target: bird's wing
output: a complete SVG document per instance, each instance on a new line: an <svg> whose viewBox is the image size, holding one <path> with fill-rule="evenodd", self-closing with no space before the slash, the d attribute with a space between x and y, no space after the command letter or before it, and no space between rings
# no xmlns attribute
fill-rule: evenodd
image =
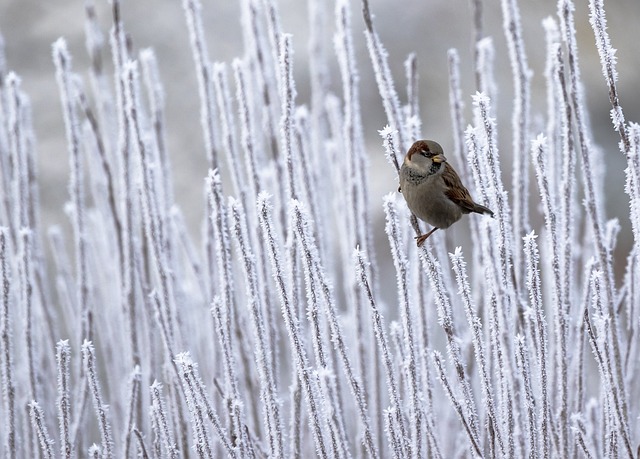
<svg viewBox="0 0 640 459"><path fill-rule="evenodd" d="M463 186L459 177L455 170L447 163L443 163L445 168L441 176L442 177L447 188L445 194L449 199L458 205L464 210L468 212L473 212L475 209L475 204L468 190Z"/></svg>

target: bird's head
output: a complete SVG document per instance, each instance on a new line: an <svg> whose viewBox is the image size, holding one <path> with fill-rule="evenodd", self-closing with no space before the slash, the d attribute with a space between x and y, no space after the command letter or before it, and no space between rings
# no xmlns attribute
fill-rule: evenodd
<svg viewBox="0 0 640 459"><path fill-rule="evenodd" d="M443 153L443 149L437 142L430 140L418 140L412 145L404 159L405 164L426 174L433 174L443 170L443 165L447 160Z"/></svg>

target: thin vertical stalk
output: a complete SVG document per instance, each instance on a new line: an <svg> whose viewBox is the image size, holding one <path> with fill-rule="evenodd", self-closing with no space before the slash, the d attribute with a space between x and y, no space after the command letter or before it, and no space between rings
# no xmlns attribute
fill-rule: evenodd
<svg viewBox="0 0 640 459"><path fill-rule="evenodd" d="M0 312L0 337L2 346L0 350L2 358L2 392L6 415L5 457L17 457L19 449L17 443L16 409L15 405L16 401L14 372L11 315L10 307L11 301L11 292L9 256L8 238L9 234L8 228L0 226L0 280L2 284L1 295L2 308Z"/></svg>
<svg viewBox="0 0 640 459"><path fill-rule="evenodd" d="M593 239L600 267L604 274L603 279L606 305L611 322L612 346L615 381L620 397L622 416L626 419L628 415L626 392L622 368L622 361L620 348L621 344L619 333L618 316L615 310L615 289L612 264L612 255L605 242L602 224L601 206L598 198L593 170L591 164L593 153L585 124L586 118L584 111L585 107L579 87L580 78L575 30L573 13L574 7L571 0L558 0L558 15L560 19L562 35L567 48L567 52L569 76L569 91L571 98L571 106L577 128L578 149L582 160L583 177L585 182L585 203L593 234Z"/></svg>
<svg viewBox="0 0 640 459"><path fill-rule="evenodd" d="M53 439L49 436L47 427L44 421L44 413L42 409L36 401L31 401L28 406L32 425L37 434L38 439L41 447L41 454L44 459L53 459Z"/></svg>
<svg viewBox="0 0 640 459"><path fill-rule="evenodd" d="M71 409L70 382L70 367L71 355L68 340L60 340L56 346L57 387L58 395L57 401L60 445L60 457L64 459L70 459L73 455L73 448L70 431L71 427L71 421L70 417Z"/></svg>
<svg viewBox="0 0 640 459"><path fill-rule="evenodd" d="M387 53L377 33L374 28L372 16L370 12L368 0L362 0L362 12L366 28L365 35L369 52L379 91L387 117L388 123L393 129L397 130L398 143L401 149L405 151L409 148L408 139L404 131L405 125L398 96L394 86L394 83L389 66Z"/></svg>
<svg viewBox="0 0 640 459"><path fill-rule="evenodd" d="M366 405L366 396L361 382L354 372L347 351L344 335L338 322L336 306L321 264L318 255L317 247L310 233L309 228L308 216L299 203L293 202L293 216L295 223L294 229L304 258L305 275L308 289L312 289L310 283L318 283L323 296L332 339L335 348L340 358L358 409L359 417L364 429L364 441L368 456L376 459L379 454L372 431Z"/></svg>
<svg viewBox="0 0 640 459"><path fill-rule="evenodd" d="M255 348L255 355L260 381L262 397L264 401L263 413L269 438L269 442L271 450L270 455L274 457L284 457L283 430L280 414L275 375L273 373L273 366L269 330L265 327L264 312L264 304L259 291L256 265L254 256L246 228L247 220L244 210L239 202L230 197L229 202L229 211L232 217L234 234L238 247L246 282L248 305L251 314L254 336L256 343Z"/></svg>
<svg viewBox="0 0 640 459"><path fill-rule="evenodd" d="M274 234L272 218L272 210L267 193L261 193L258 199L258 213L263 237L266 243L273 276L281 304L282 312L289 337L298 377L302 385L305 398L309 412L309 421L314 437L317 454L324 459L329 457L325 443L325 428L321 419L319 401L317 397L317 387L309 371L310 366L300 332L297 318L291 303L280 258L280 252Z"/></svg>
<svg viewBox="0 0 640 459"><path fill-rule="evenodd" d="M199 0L183 0L183 5L187 21L192 52L197 76L200 105L200 120L204 136L206 156L210 168L215 169L219 166L219 162L216 142L219 137L218 133L213 91L212 72L204 35L201 14L201 4Z"/></svg>
<svg viewBox="0 0 640 459"><path fill-rule="evenodd" d="M102 458L110 459L114 457L114 445L108 413L108 407L103 401L100 384L98 378L96 364L95 350L91 342L85 341L82 347L83 361L88 384L92 397L93 404L95 409L102 441L101 442L102 449L101 454Z"/></svg>
<svg viewBox="0 0 640 459"><path fill-rule="evenodd" d="M403 251L398 218L395 204L394 195L390 194L385 197L384 207L386 219L385 230L387 234L396 271L396 280L402 323L404 345L407 351L407 359L405 369L405 377L408 383L410 391L409 408L409 416L413 421L410 425L411 433L410 437L412 457L422 457L422 411L419 389L421 382L418 371L416 346L413 328L414 320L412 307L408 289L408 263Z"/></svg>
<svg viewBox="0 0 640 459"><path fill-rule="evenodd" d="M75 94L72 87L71 78L71 58L64 39L60 39L53 44L53 57L56 68L56 73L62 105L70 160L70 168L71 172L69 189L73 206L73 219L76 271L77 292L78 304L81 309L82 325L79 331L81 338L90 337L90 331L88 327L91 311L89 295L88 265L87 256L87 239L85 225L85 196L80 144L79 122L75 106Z"/></svg>
<svg viewBox="0 0 640 459"><path fill-rule="evenodd" d="M525 229L529 227L528 195L529 173L529 162L526 157L529 150L528 145L531 91L530 86L531 72L528 66L526 53L522 35L523 34L517 0L502 0L503 24L512 70L514 86L514 107L512 116L513 146L513 223L515 236L514 259L516 274L521 277L521 270L519 261L522 235Z"/></svg>
<svg viewBox="0 0 640 459"><path fill-rule="evenodd" d="M538 266L539 260L539 254L537 244L534 240L538 237L532 232L524 238L524 244L526 268L526 283L529 293L530 301L534 311L534 324L536 331L537 347L539 354L539 381L542 403L540 410L540 437L538 445L542 450L542 457L546 458L550 457L550 409L548 380L547 369L547 345L548 347L546 320L543 313L542 292L541 287L540 274Z"/></svg>

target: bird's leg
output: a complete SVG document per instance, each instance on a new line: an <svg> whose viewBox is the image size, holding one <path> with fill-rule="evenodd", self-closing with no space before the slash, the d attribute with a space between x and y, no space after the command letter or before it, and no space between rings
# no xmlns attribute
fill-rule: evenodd
<svg viewBox="0 0 640 459"><path fill-rule="evenodd" d="M421 247L429 236L439 228L435 227L427 233L419 236L414 237L417 241L417 246L420 247Z"/></svg>

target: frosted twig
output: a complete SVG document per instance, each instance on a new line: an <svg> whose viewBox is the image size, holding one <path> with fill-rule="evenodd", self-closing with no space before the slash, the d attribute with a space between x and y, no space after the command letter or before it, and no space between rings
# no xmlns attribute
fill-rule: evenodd
<svg viewBox="0 0 640 459"><path fill-rule="evenodd" d="M123 271L121 276L122 298L123 309L127 310L131 337L133 358L136 358L135 336L136 338L137 311L142 308L135 291L136 280L137 246L137 241L135 235L135 205L133 191L132 169L134 164L131 153L132 144L130 122L125 109L126 92L123 77L124 62L128 55L122 22L120 16L120 0L113 0L112 4L113 18L114 25L110 35L114 73L117 126L118 133L116 149L120 167L118 173L119 196L121 208L120 209L122 220L122 261Z"/></svg>
<svg viewBox="0 0 640 459"><path fill-rule="evenodd" d="M460 78L460 58L457 50L452 48L447 51L448 63L449 87L449 102L451 113L452 128L454 133L453 138L454 142L453 155L456 165L459 165L460 169L461 178L469 177L469 168L463 152L465 143L464 138L464 120L463 115L464 103L462 99L462 94Z"/></svg>
<svg viewBox="0 0 640 459"><path fill-rule="evenodd" d="M574 414L571 419L573 425L572 430L576 439L576 442L582 451L586 459L594 459L595 456L592 454L585 440L585 428L582 420L579 414Z"/></svg>
<svg viewBox="0 0 640 459"><path fill-rule="evenodd" d="M351 17L347 2L341 1L336 3L336 26L337 30L334 41L341 74L344 104L344 120L343 133L344 147L346 154L346 173L348 206L352 208L348 215L350 230L350 235L353 239L349 244L349 251L358 244L368 249L368 242L365 229L368 223L362 219L366 204L366 181L361 177L366 173L367 165L367 157L361 153L362 147L362 127L358 86L359 76L356 68L351 31Z"/></svg>
<svg viewBox="0 0 640 459"><path fill-rule="evenodd" d="M201 459L206 458L213 459L212 448L209 440L208 431L205 421L205 408L198 389L198 377L195 373L197 370L197 366L192 360L188 353L182 353L177 355L174 361L179 370L177 371L180 378L185 395L187 405L190 415L195 449ZM213 424L217 434L227 453L232 458L236 457L235 450L230 443L218 418L214 413L214 423Z"/></svg>
<svg viewBox="0 0 640 459"><path fill-rule="evenodd" d="M158 424L161 442L167 455L171 459L178 459L178 453L176 444L171 431L167 417L167 411L164 400L162 396L162 385L157 381L156 381L150 386L151 402L150 409L153 417L157 420Z"/></svg>
<svg viewBox="0 0 640 459"><path fill-rule="evenodd" d="M379 135L383 138L383 144L385 148L385 155L387 159L395 168L396 172L399 173L403 158L402 154L397 147L397 143L395 139L397 131L388 125L383 128L383 129L378 131Z"/></svg>
<svg viewBox="0 0 640 459"><path fill-rule="evenodd" d="M157 60L154 51L148 48L140 51L140 60L143 78L149 99L150 119L158 152L158 156L162 171L161 175L162 179L162 196L167 208L167 214L173 201L173 192L170 179L171 175L171 164L166 145L165 122L165 108L164 93L160 79Z"/></svg>
<svg viewBox="0 0 640 459"><path fill-rule="evenodd" d="M105 458L109 459L114 457L113 440L110 423L108 417L108 407L103 401L100 384L98 378L96 367L95 352L93 345L90 341L85 340L82 346L83 361L88 384L90 390L102 440L101 444L102 448L102 454Z"/></svg>
<svg viewBox="0 0 640 459"><path fill-rule="evenodd" d="M201 14L201 4L199 0L183 0L183 7L185 11L189 32L191 47L197 74L200 105L200 120L204 136L207 160L211 169L219 168L219 164L216 141L219 137L217 129L217 122L214 101L212 77L212 72L204 35Z"/></svg>
<svg viewBox="0 0 640 459"><path fill-rule="evenodd" d="M457 247L454 253L449 253L458 286L458 292L462 298L466 316L472 333L472 339L474 350L475 361L478 365L480 374L480 381L484 402L486 406L489 426L493 429L502 455L505 455L504 444L498 423L495 409L493 387L491 382L489 369L487 364L482 327L482 323L476 313L467 276L466 265L461 248Z"/></svg>
<svg viewBox="0 0 640 459"><path fill-rule="evenodd" d="M482 0L472 0L471 6L473 17L473 43L478 44L483 38L484 33L483 30L483 5ZM481 90L479 70L480 68L478 64L479 58L477 45L474 48L474 64L475 76L476 90Z"/></svg>
<svg viewBox="0 0 640 459"><path fill-rule="evenodd" d="M560 40L558 25L553 17L549 16L541 21L545 32L546 52L546 57L544 74L546 85L546 97L547 103L546 128L547 148L549 152L548 156L547 179L550 185L551 190L559 190L559 169L561 162L559 155L560 150L559 148L560 142L556 134L556 129L560 125L561 115L561 104L557 97L561 94L556 66L557 62L557 56L556 47Z"/></svg>
<svg viewBox="0 0 640 459"><path fill-rule="evenodd" d="M640 124L636 123L630 123L629 127L630 141L631 146L628 157L628 166L625 170L626 176L625 191L630 197L629 208L630 206L630 216L634 237L636 253L640 253Z"/></svg>
<svg viewBox="0 0 640 459"><path fill-rule="evenodd" d="M523 33L520 21L520 15L516 0L502 0L503 25L509 52L509 57L512 69L514 88L514 105L512 117L513 143L513 176L512 181L513 195L513 222L515 238L514 256L517 276L521 277L520 258L521 237L525 229L529 227L528 194L528 180L529 163L526 159L528 146L531 90L530 86L531 72L528 66L526 53L522 35Z"/></svg>
<svg viewBox="0 0 640 459"><path fill-rule="evenodd" d="M621 394L615 380L614 364L611 360L613 355L611 342L613 338L611 330L612 322L610 317L605 311L603 305L603 294L601 286L603 275L602 271L593 271L591 278L591 286L593 293L593 303L597 319L596 323L597 335L591 344L593 349L599 349L600 359L598 359L599 367L606 394L614 411L609 414L612 423L615 422L619 433L622 438L624 447L629 458L635 457L631 445L629 430L627 420L622 405ZM612 431L614 426L611 426Z"/></svg>
<svg viewBox="0 0 640 459"><path fill-rule="evenodd" d="M324 254L325 248L320 245L324 238L326 229L321 217L323 210L321 202L324 192L320 191L327 184L323 183L322 177L318 177L318 167L314 164L318 160L312 156L313 150L310 128L309 113L305 106L301 106L296 109L295 118L295 128L300 159L299 164L300 164L299 179L306 185L303 187L304 197L304 202L308 203L311 215L316 223L315 233L317 234L319 244L321 253Z"/></svg>
<svg viewBox="0 0 640 459"><path fill-rule="evenodd" d="M122 223L119 214L116 192L116 185L114 175L107 154L104 137L95 114L90 106L85 93L76 79L74 87L77 94L78 103L83 114L90 127L91 133L93 136L100 163L101 168L106 180L109 208L115 229L121 263L124 263L124 258L122 242L123 234Z"/></svg>
<svg viewBox="0 0 640 459"><path fill-rule="evenodd" d="M610 102L612 106L611 117L614 129L619 133L621 140L620 150L628 156L631 146L630 136L625 122L625 118L620 103L616 83L618 76L616 65L617 61L615 54L617 50L612 47L607 28L607 23L603 0L590 0L589 4L590 16L589 14L590 23L594 32L598 52L603 72L608 88Z"/></svg>
<svg viewBox="0 0 640 459"><path fill-rule="evenodd" d="M256 143L257 139L257 135L252 124L253 115L253 100L251 100L250 86L248 85L246 72L244 63L237 59L233 61L233 66L236 88L236 96L238 103L238 116L240 123L240 142L244 152L245 164L249 178L248 182L251 190L250 196L255 198L262 189L261 179L258 173L259 147Z"/></svg>
<svg viewBox="0 0 640 459"><path fill-rule="evenodd" d="M395 89L392 75L389 66L387 53L377 33L374 28L373 22L369 8L369 0L362 0L362 8L363 16L366 27L365 35L370 57L374 71L379 91L387 117L388 124L393 128L397 130L397 136L400 148L405 151L409 148L408 140L404 131L405 124L400 106L399 98Z"/></svg>
<svg viewBox="0 0 640 459"><path fill-rule="evenodd" d="M13 72L9 72L6 78L6 96L8 100L8 122L9 158L9 163L14 166L10 169L12 189L8 196L14 195L12 218L14 233L16 236L20 228L30 226L28 211L30 207L28 201L28 190L27 151L25 127L23 122L26 108L24 98L21 89L21 79Z"/></svg>
<svg viewBox="0 0 640 459"><path fill-rule="evenodd" d="M489 304L489 329L491 346L493 351L495 365L501 398L500 408L501 410L500 423L506 443L507 452L506 457L515 457L515 419L516 415L515 411L517 408L514 404L514 398L511 378L512 372L512 367L509 354L505 355L507 349L504 343L504 338L500 332L500 315L497 297L495 293L491 293Z"/></svg>
<svg viewBox="0 0 640 459"><path fill-rule="evenodd" d="M222 352L226 386L229 393L233 423L234 433L242 437L242 427L244 423L244 416L241 409L242 405L240 396L236 371L236 363L232 338L229 334L228 314L225 309L219 296L213 298L211 311Z"/></svg>
<svg viewBox="0 0 640 459"><path fill-rule="evenodd" d="M280 47L283 39L283 34L276 2L273 0L261 0L265 17L268 27L268 37L274 63L279 61L282 56ZM283 75L276 74L276 80ZM280 80L278 80L281 86L284 83Z"/></svg>
<svg viewBox="0 0 640 459"><path fill-rule="evenodd" d="M56 346L56 356L57 378L58 396L57 401L60 443L60 456L65 459L70 459L73 454L73 447L70 438L70 425L71 421L70 416L71 409L70 402L70 363L71 357L69 344L67 340L60 340Z"/></svg>
<svg viewBox="0 0 640 459"><path fill-rule="evenodd" d="M454 394L450 386L449 382L442 365L442 356L436 351L432 351L432 358L437 371L438 376L446 393L461 421L469 439L471 448L479 457L482 457L482 453L479 445L476 439L476 435L472 430L468 423L463 411L462 406Z"/></svg>
<svg viewBox="0 0 640 459"><path fill-rule="evenodd" d="M238 144L235 121L231 107L231 95L230 95L226 64L222 63L215 63L212 70L213 74L213 80L220 123L222 129L221 133L222 145L226 154L227 162L235 192L240 198L241 202L246 206L246 189L244 177L240 175L239 159Z"/></svg>
<svg viewBox="0 0 640 459"><path fill-rule="evenodd" d="M548 392L547 359L547 330L546 321L543 312L542 294L539 267L539 254L537 244L535 240L537 237L533 231L524 238L524 248L526 267L526 283L529 294L531 304L534 311L534 321L536 332L539 366L539 380L542 403L540 410L540 437L538 445L542 450L542 456L546 458L550 457L550 405Z"/></svg>
<svg viewBox="0 0 640 459"><path fill-rule="evenodd" d="M233 278L231 266L231 260L228 223L227 222L227 213L222 190L222 185L220 176L217 170L210 170L207 179L207 189L210 212L210 217L214 231L217 268L219 279L219 287L222 291L222 297L226 325L225 325L227 336L231 335L231 324L233 320L232 312L234 303L233 298Z"/></svg>
<svg viewBox="0 0 640 459"><path fill-rule="evenodd" d="M547 178L546 159L549 155L547 149L547 140L540 134L532 144L532 156L543 206L551 256L554 284L554 299L557 306L554 309L554 327L557 344L554 351L558 389L557 395L559 406L559 425L566 426L568 422L568 365L569 361L567 348L568 332L567 316L569 311L568 299L570 297L567 265L563 271L561 260L565 263L570 263L571 245L567 234L572 226L567 227L567 220L572 218L567 212L561 220L563 224L561 232L557 227L552 194ZM539 275L537 245L534 240L536 236L532 233L525 237L525 250L527 269L527 287L529 288L531 301L535 311L541 311L542 307L541 289ZM540 365L547 365L541 361L546 355L546 345L541 341L547 337L540 335L540 322L536 327L538 334L537 348L539 349ZM547 403L547 391L546 386L543 390L543 404ZM560 234L564 234L565 239L560 246L558 239ZM567 435L567 427L561 429L563 435ZM561 253L561 247L565 249L565 253ZM543 379L546 385L546 373ZM536 323L539 320L536 312ZM545 423L543 429L548 428Z"/></svg>
<svg viewBox="0 0 640 459"><path fill-rule="evenodd" d="M585 124L585 107L579 87L580 76L579 72L577 48L573 12L573 3L569 0L558 0L558 15L560 19L562 35L567 47L570 85L569 85L573 111L577 128L578 147L582 161L583 176L585 183L585 203L593 234L593 238L599 263L602 271L607 311L611 321L612 346L615 383L619 392L623 418L627 417L626 391L623 377L618 320L615 310L615 286L613 276L611 254L606 245L602 225L603 220L594 179L594 174L591 164L593 151Z"/></svg>
<svg viewBox="0 0 640 459"><path fill-rule="evenodd" d="M349 263L349 258L354 247L361 246L366 252L372 243L369 229L368 201L369 189L366 177L368 169L368 159L364 147L359 95L359 75L357 70L352 33L351 16L348 2L339 0L336 4L335 16L336 22L336 33L334 37L334 45L340 68L344 105L344 121L342 131L342 138L345 152L344 159L346 165L344 179L346 202L338 205L346 210L347 236L341 246L345 265ZM373 339L368 330L364 317L365 309L363 296L359 294L354 278L345 276L345 288L354 307L355 322L359 361L359 370L362 380L362 391L366 393L371 391L375 384L369 384L367 374L369 369L366 364L370 356L369 349ZM378 430L382 431L382 418L378 417ZM372 398L372 410L376 410L375 404L376 399ZM320 223L323 219L317 217L316 222ZM319 246L321 238L317 238Z"/></svg>
<svg viewBox="0 0 640 459"><path fill-rule="evenodd" d="M329 90L331 83L331 69L328 64L329 48L326 38L326 32L330 24L329 14L330 4L326 2L317 2L312 0L307 2L308 7L309 37L307 48L309 56L309 62L308 66L310 78L311 100L310 106L311 110L310 116L311 134L308 151L311 157L320 157L323 150L323 142L326 132L325 113L322 109L325 97Z"/></svg>
<svg viewBox="0 0 640 459"><path fill-rule="evenodd" d="M139 454L142 459L149 459L149 455L147 451L147 448L145 444L144 439L139 429L135 428L134 427L133 432L136 437L138 441L139 449Z"/></svg>
<svg viewBox="0 0 640 459"><path fill-rule="evenodd" d="M44 413L39 404L35 401L31 401L28 405L32 425L37 434L41 449L42 456L46 459L53 459L54 456L53 451L53 440L49 435L46 424L44 421Z"/></svg>
<svg viewBox="0 0 640 459"><path fill-rule="evenodd" d="M419 78L417 56L415 52L411 52L408 56L404 63L406 79L407 79L407 102L405 119L407 124L407 130L409 137L412 141L418 140L421 132L421 124L419 110L419 99L418 82Z"/></svg>
<svg viewBox="0 0 640 459"><path fill-rule="evenodd" d="M424 246L419 252L419 256L422 267L426 272L433 290L434 299L437 307L438 321L447 338L447 351L462 391L466 421L465 421L474 437L476 444L480 445L479 434L479 421L474 397L464 359L462 354L461 343L455 329L455 322L451 305L445 286L441 265L428 248Z"/></svg>
<svg viewBox="0 0 640 459"><path fill-rule="evenodd" d="M547 138L540 134L532 143L531 150L533 163L540 193L545 221L552 257L551 265L553 270L554 288L554 298L559 307L556 310L556 314L564 324L566 307L562 305L563 298L566 298L567 292L562 292L563 287L568 287L562 284L562 275L560 253L556 215L554 208L554 194L548 179L549 175L549 171L546 166L550 156ZM559 343L564 351L566 345L562 345L565 335L561 335Z"/></svg>
<svg viewBox="0 0 640 459"><path fill-rule="evenodd" d="M325 428L320 417L320 408L317 396L317 387L309 373L310 367L300 332L297 318L290 300L280 259L279 248L274 236L272 217L272 208L269 202L269 195L261 192L258 198L258 213L263 237L266 243L273 276L280 301L283 316L288 333L299 379L302 384L305 399L310 416L309 420L313 433L317 453L323 458L329 458L324 438L325 434Z"/></svg>
<svg viewBox="0 0 640 459"><path fill-rule="evenodd" d="M292 36L289 34L282 34L279 46L280 84L281 112L280 128L281 132L281 141L284 158L286 173L286 194L284 195L297 200L299 191L296 182L296 173L294 170L293 148L294 148L293 136L295 99L296 93L293 77L293 65Z"/></svg>
<svg viewBox="0 0 640 459"><path fill-rule="evenodd" d="M84 200L85 196L80 145L79 123L75 107L75 97L71 81L71 58L64 39L59 39L53 45L53 58L56 69L56 74L62 105L69 153L71 174L70 178L69 189L73 205L74 216L73 220L76 263L77 296L83 322L80 332L82 338L91 336L88 326L91 312L89 296L87 251L86 243L87 239L85 231L85 205Z"/></svg>
<svg viewBox="0 0 640 459"><path fill-rule="evenodd" d="M393 419L397 416L394 412L395 410L391 408L384 410L384 416L386 428L385 430L388 432L389 440L391 446L392 454L393 459L400 459L404 457L409 457L401 445L401 440L404 439L400 436L401 434L396 430L397 426Z"/></svg>
<svg viewBox="0 0 640 459"><path fill-rule="evenodd" d="M33 236L32 231L26 228L21 228L19 236L19 244L21 253L19 266L20 282L21 289L20 294L20 303L22 311L24 311L24 325L27 361L29 388L29 396L34 400L39 397L38 391L36 371L37 371L36 363L37 359L33 336L33 275L31 266L32 262L32 242Z"/></svg>
<svg viewBox="0 0 640 459"><path fill-rule="evenodd" d="M2 392L6 416L6 431L4 448L7 454L17 458L18 452L17 441L16 410L15 405L16 401L14 372L12 335L13 335L10 306L11 302L9 253L8 241L9 231L7 227L0 226L0 280L2 284L1 293L2 308L0 312L0 328L2 372Z"/></svg>
<svg viewBox="0 0 640 459"><path fill-rule="evenodd" d="M495 45L492 37L488 36L483 38L476 43L475 48L475 52L477 57L476 64L476 77L478 81L478 91L487 95L494 103L494 105L499 92L496 81L495 72ZM514 141L518 140L514 136Z"/></svg>
<svg viewBox="0 0 640 459"><path fill-rule="evenodd" d="M400 306L400 314L402 319L403 343L407 353L405 367L405 375L410 391L409 416L414 421L410 424L411 432L411 450L408 446L404 447L418 458L422 453L422 416L421 395L419 390L421 386L414 333L413 328L414 320L408 288L409 281L408 274L408 262L404 254L394 195L389 193L384 200L384 208L386 219L385 229L389 242L396 272L396 283Z"/></svg>
<svg viewBox="0 0 640 459"><path fill-rule="evenodd" d="M140 171L142 180L141 198L143 205L143 216L145 230L150 246L155 269L159 279L162 307L167 326L167 330L172 341L176 338L176 333L173 278L169 270L169 256L164 222L161 217L156 184L152 174L153 165L149 156L148 146L144 139L139 114L140 110L139 95L139 76L136 62L129 62L125 67L123 74L125 93L125 108L128 121L132 131L132 135L139 158Z"/></svg>
<svg viewBox="0 0 640 459"><path fill-rule="evenodd" d="M536 437L537 430L535 410L535 400L533 392L531 374L529 364L528 351L525 342L525 336L521 335L516 335L516 362L519 369L524 391L524 396L526 410L528 450L528 458L533 459L538 457Z"/></svg>
<svg viewBox="0 0 640 459"><path fill-rule="evenodd" d="M255 258L250 245L248 234L246 229L247 219L241 204L233 198L229 198L229 212L232 218L234 233L242 263L243 270L245 277L247 298L252 320L254 336L256 343L254 347L264 405L264 420L269 437L269 443L271 447L271 456L278 457L284 457L283 433L275 376L273 370L270 338L264 317L262 300L259 290Z"/></svg>
<svg viewBox="0 0 640 459"><path fill-rule="evenodd" d="M576 187L575 170L576 159L573 135L573 114L565 82L565 71L560 44L556 44L553 48L555 59L554 65L555 77L558 83L558 93L556 97L560 106L562 162L562 167L559 185L564 189L560 203L560 225L559 234L565 236L560 240L562 251L562 288L558 291L560 303L565 311L570 293L570 287L573 277L574 266L572 261L574 241L574 216L573 209L575 205L575 191Z"/></svg>
<svg viewBox="0 0 640 459"><path fill-rule="evenodd" d="M236 448L233 448L228 439L225 431L206 391L203 383L199 375L197 364L192 361L188 353L182 353L177 355L175 360L180 370L180 376L182 380L184 388L187 394L187 398L191 397L192 402L198 405L193 407L199 415L203 412L212 424L214 429L227 453L232 458L236 458ZM209 439L206 435L206 428L203 424L202 426L205 437L201 439L203 443L197 447L202 446L205 451L210 451ZM196 422L201 422L202 418L198 418ZM249 452L248 457L253 457Z"/></svg>
<svg viewBox="0 0 640 459"><path fill-rule="evenodd" d="M366 263L363 252L358 249L354 251L357 278L360 286L364 291L371 307L371 318L377 341L383 360L387 382L389 396L393 409L389 409L389 416L393 415L394 419L390 418L389 423L389 429L393 426L399 430L399 435L395 438L402 453L405 457L411 457L411 452L410 445L407 441L407 434L405 426L404 417L393 365L393 357L389 348L387 335L385 331L383 320L375 301L370 286L367 274ZM392 436L389 441L394 445L394 437ZM390 435L394 432L387 430Z"/></svg>
<svg viewBox="0 0 640 459"><path fill-rule="evenodd" d="M308 217L302 206L293 200L291 209L295 233L301 249L304 259L305 276L308 290L311 290L311 283L318 283L325 303L327 319L330 327L331 337L335 348L339 355L353 395L364 430L364 441L369 457L377 458L379 453L374 440L366 405L366 395L363 390L361 381L354 372L347 350L342 330L338 322L336 306L322 266L318 256L317 247L310 233Z"/></svg>
<svg viewBox="0 0 640 459"><path fill-rule="evenodd" d="M515 275L513 269L511 238L509 236L512 232L512 220L507 200L507 195L502 182L497 146L497 135L495 121L490 115L491 111L490 99L482 93L476 93L473 98L476 115L482 125L478 127L483 131L486 144L486 149L484 161L486 165L485 172L489 178L488 194L489 202L489 207L494 208L498 222L497 236L498 240L497 254L499 262L498 272L500 285L496 285L496 291L501 292L505 306L503 313L504 317L511 318L513 313L513 308L516 303L514 284ZM522 315L518 310L518 320Z"/></svg>
<svg viewBox="0 0 640 459"><path fill-rule="evenodd" d="M278 136L276 132L277 121L280 117L277 101L279 93L277 86L278 74L277 57L273 57L269 54L275 54L277 50L280 31L277 16L269 23L271 35L267 38L259 16L263 12L258 3L266 3L266 1L259 2L254 0L249 0L247 7L249 17L247 23L248 46L251 57L252 68L256 68L256 86L261 96L263 120L266 132L266 139L275 168L278 181L282 183L286 179L282 163L279 158ZM286 194L286 187L281 186L279 196L281 204L289 198ZM267 48L271 45L268 40L272 40L273 53L269 53ZM280 215L282 224L285 225L283 210Z"/></svg>
<svg viewBox="0 0 640 459"><path fill-rule="evenodd" d="M290 424L289 428L290 432L289 438L290 442L289 456L296 459L301 458L302 434L302 426L301 413L302 409L301 402L301 389L298 377L297 376L297 372L294 372L294 382L290 388L291 396L291 409Z"/></svg>
<svg viewBox="0 0 640 459"><path fill-rule="evenodd" d="M136 407L138 404L140 394L141 376L142 378L140 367L136 366L132 371L129 382L129 395L127 409L127 424L124 433L125 442L124 455L125 459L130 457L131 438L132 431L135 426L136 420Z"/></svg>

